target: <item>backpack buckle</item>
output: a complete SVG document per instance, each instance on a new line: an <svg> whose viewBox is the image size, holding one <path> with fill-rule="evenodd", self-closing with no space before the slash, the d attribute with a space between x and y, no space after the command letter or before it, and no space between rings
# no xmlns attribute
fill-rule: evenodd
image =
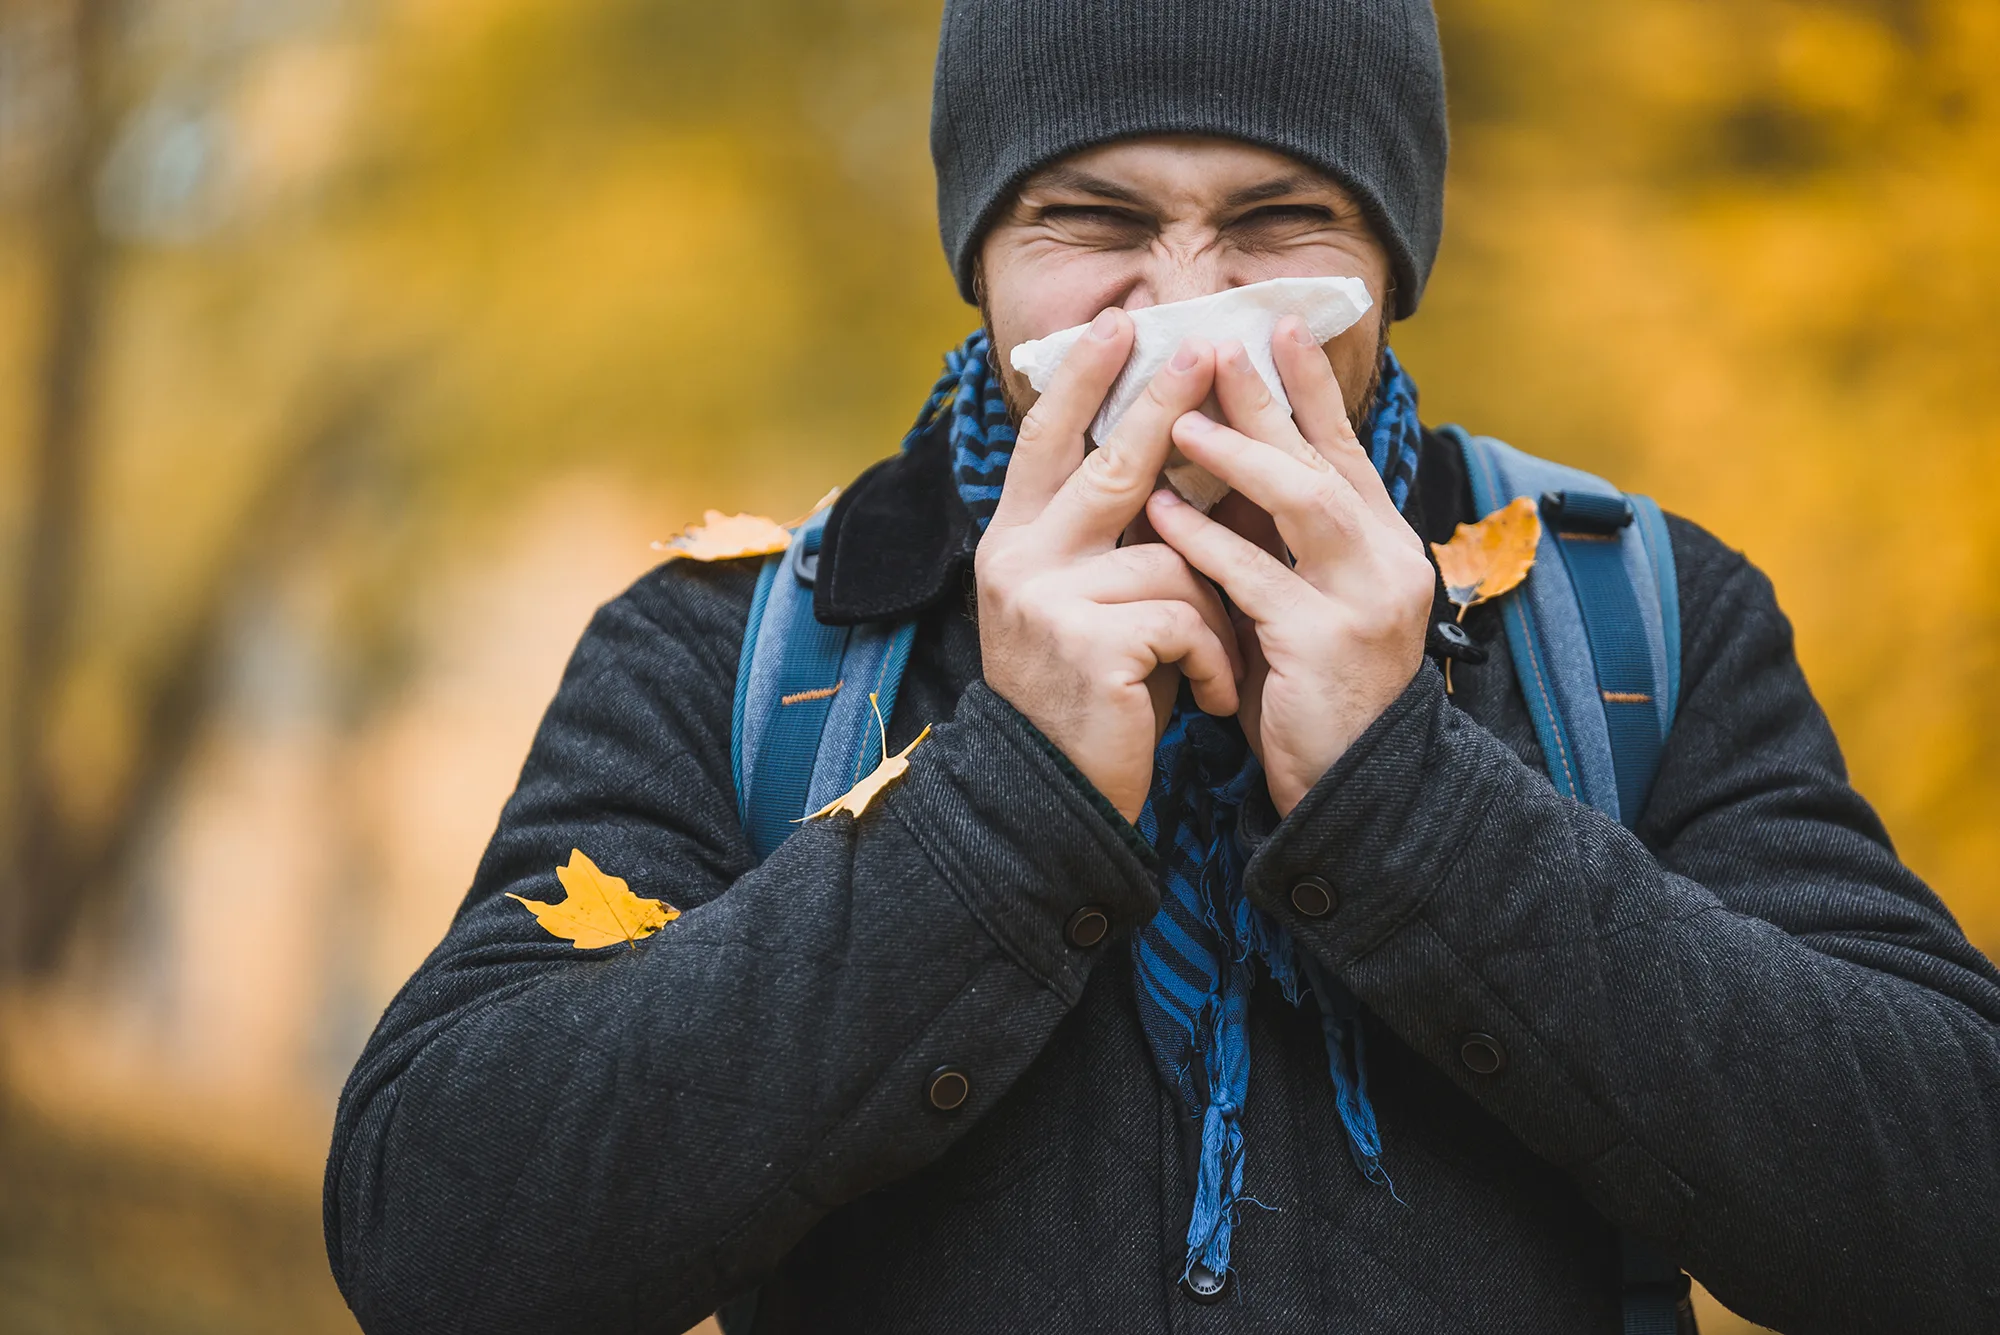
<svg viewBox="0 0 2000 1335"><path fill-rule="evenodd" d="M1557 532L1581 533L1607 536L1618 532L1634 521L1634 510L1629 500L1622 495L1606 495L1582 491L1559 490L1542 493L1539 504L1543 517Z"/></svg>
<svg viewBox="0 0 2000 1335"><path fill-rule="evenodd" d="M816 527L804 533L802 541L794 542L788 551L786 562L787 569L802 587L812 588L816 585L817 566L824 532L823 527Z"/></svg>

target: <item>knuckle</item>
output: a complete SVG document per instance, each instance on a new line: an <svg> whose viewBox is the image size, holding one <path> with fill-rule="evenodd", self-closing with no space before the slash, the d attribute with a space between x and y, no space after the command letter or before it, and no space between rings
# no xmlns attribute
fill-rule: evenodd
<svg viewBox="0 0 2000 1335"><path fill-rule="evenodd" d="M1362 535L1358 516L1338 480L1329 474L1315 479L1309 493L1309 503L1313 512L1326 525L1327 529L1345 544L1356 542Z"/></svg>
<svg viewBox="0 0 2000 1335"><path fill-rule="evenodd" d="M1304 499L1313 510L1332 516L1342 515L1345 510L1339 488L1332 473L1316 471L1306 488Z"/></svg>
<svg viewBox="0 0 2000 1335"><path fill-rule="evenodd" d="M1150 636L1156 641L1162 641L1178 638L1181 628L1181 623L1174 606L1161 604L1149 607L1146 617Z"/></svg>
<svg viewBox="0 0 2000 1335"><path fill-rule="evenodd" d="M1172 579L1180 577L1187 569L1186 561L1176 552L1162 543L1147 543L1127 549L1134 553L1141 573L1156 578Z"/></svg>
<svg viewBox="0 0 2000 1335"><path fill-rule="evenodd" d="M1126 453L1114 444L1091 451L1086 457L1081 472L1087 483L1107 492L1120 492L1130 489L1137 473Z"/></svg>
<svg viewBox="0 0 2000 1335"><path fill-rule="evenodd" d="M1428 611L1436 589L1437 575L1430 563L1421 553L1407 544L1398 543L1396 561L1398 586L1409 603L1414 606L1420 604L1423 610Z"/></svg>
<svg viewBox="0 0 2000 1335"><path fill-rule="evenodd" d="M989 587L997 591L1010 585L1019 577L1020 559L1010 542L1003 540L995 542L996 535L989 528L989 533L976 550L974 560L975 578L983 589Z"/></svg>
<svg viewBox="0 0 2000 1335"><path fill-rule="evenodd" d="M1016 446L1032 446L1044 440L1050 433L1051 429L1046 417L1045 398L1024 415L1016 431Z"/></svg>
<svg viewBox="0 0 2000 1335"><path fill-rule="evenodd" d="M1173 622L1177 636L1191 643L1199 650L1206 640L1213 639L1207 623L1197 610L1185 603L1173 604Z"/></svg>

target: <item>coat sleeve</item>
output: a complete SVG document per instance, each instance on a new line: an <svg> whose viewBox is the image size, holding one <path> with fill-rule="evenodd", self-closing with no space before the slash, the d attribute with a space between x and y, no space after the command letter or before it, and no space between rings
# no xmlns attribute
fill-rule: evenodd
<svg viewBox="0 0 2000 1335"><path fill-rule="evenodd" d="M1346 981L1377 1017L1544 1158L1564 1169L1610 1220L1661 1245L1733 1309L1776 1329L2000 1331L2000 977L1893 851L1877 818L1849 786L1835 741L1796 664L1790 630L1763 575L1700 531L1677 520L1685 628L1682 707L1637 836L1567 797L1453 704L1430 667L1261 845L1247 872L1248 893ZM1338 909L1316 920L1293 910L1288 888L1310 874L1338 889Z"/></svg>
<svg viewBox="0 0 2000 1335"><path fill-rule="evenodd" d="M914 755L910 771L863 815L804 826L761 866L753 866L736 812L728 745L733 681L749 584L740 571L669 567L600 611L576 651L469 892L443 941L389 1006L344 1089L326 1175L324 1221L333 1272L367 1332L680 1332L762 1277L827 1210L929 1163L1000 1098L1079 997L1095 951L1066 945L1062 925L1087 898L1127 929L1157 907L1151 870L1010 707L975 683ZM638 945L579 950L547 934L505 891L546 902L564 897L554 872L573 848L684 915ZM948 1064L970 1077L970 1101L950 1116L928 1105L928 1076ZM897 746L927 720L897 721Z"/></svg>

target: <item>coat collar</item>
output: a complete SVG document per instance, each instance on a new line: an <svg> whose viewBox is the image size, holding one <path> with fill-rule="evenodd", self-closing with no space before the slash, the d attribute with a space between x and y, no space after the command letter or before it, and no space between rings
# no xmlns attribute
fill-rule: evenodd
<svg viewBox="0 0 2000 1335"><path fill-rule="evenodd" d="M948 414L941 414L937 423L905 451L871 466L839 497L825 526L814 593L815 618L833 626L909 618L936 604L968 571L979 536L971 514L960 498L952 474ZM1427 428L1405 516L1426 541L1447 541L1455 525L1473 518L1469 484L1458 451L1447 438Z"/></svg>
<svg viewBox="0 0 2000 1335"><path fill-rule="evenodd" d="M932 428L901 452L870 467L837 500L825 526L814 590L814 614L821 623L837 625L908 618L934 604L969 565L979 536L971 514L959 496L952 474L948 413L940 413Z"/></svg>

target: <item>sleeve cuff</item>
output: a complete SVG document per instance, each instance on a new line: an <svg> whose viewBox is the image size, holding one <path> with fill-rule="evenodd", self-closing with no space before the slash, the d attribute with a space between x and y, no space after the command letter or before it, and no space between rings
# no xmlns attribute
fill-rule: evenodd
<svg viewBox="0 0 2000 1335"><path fill-rule="evenodd" d="M1157 853L1144 839L1136 828L1043 732L1003 698L993 694L997 706L1012 713L1020 729L1024 730L1058 769L1065 774L1133 854L1152 871L1160 866Z"/></svg>
<svg viewBox="0 0 2000 1335"><path fill-rule="evenodd" d="M889 807L984 928L1013 958L1067 996L1079 995L1090 964L1111 940L1147 921L1159 907L1155 858L1138 834L1018 710L978 681L963 693L951 724L938 728L929 764L915 763ZM1103 912L1110 928L1093 948L1071 943L1066 927L1086 907Z"/></svg>
<svg viewBox="0 0 2000 1335"><path fill-rule="evenodd" d="M1458 733L1478 726L1449 703L1439 671L1426 663L1406 689L1281 821L1261 834L1246 872L1246 892L1257 905L1278 917L1290 931L1310 934L1327 962L1338 968L1372 949L1410 917L1445 878L1489 797L1476 782L1455 782L1448 756ZM1325 913L1301 912L1323 905L1311 892L1294 893L1308 879L1331 895Z"/></svg>

